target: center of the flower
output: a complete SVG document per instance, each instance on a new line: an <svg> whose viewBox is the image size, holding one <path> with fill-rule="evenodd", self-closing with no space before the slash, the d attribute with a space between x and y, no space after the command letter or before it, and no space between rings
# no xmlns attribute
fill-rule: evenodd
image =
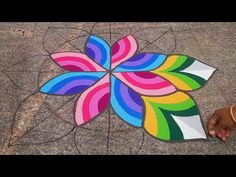
<svg viewBox="0 0 236 177"><path fill-rule="evenodd" d="M111 65L109 69L106 69L104 68L109 75L112 75L113 72L116 72L114 71L116 67L112 68Z"/></svg>
<svg viewBox="0 0 236 177"><path fill-rule="evenodd" d="M107 72L110 76L112 74L113 70L107 70Z"/></svg>

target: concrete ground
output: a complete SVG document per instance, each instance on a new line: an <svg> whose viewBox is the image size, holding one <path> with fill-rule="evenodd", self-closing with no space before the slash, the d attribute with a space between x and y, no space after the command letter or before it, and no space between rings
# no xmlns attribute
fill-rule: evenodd
<svg viewBox="0 0 236 177"><path fill-rule="evenodd" d="M215 139L202 140L180 143L168 143L157 140L144 133L142 129L134 128L121 121L112 111L109 119L107 110L95 120L81 127L74 127L74 123L72 111L76 96L63 97L59 96L47 96L36 92L38 88L49 79L63 71L49 59L48 54L53 52L65 50L76 51L82 51L87 35L86 31L90 31L94 34L101 36L111 43L123 36L134 32L141 48L147 45L144 51L154 51L168 54L177 53L189 55L215 67L219 69L202 89L188 93L193 96L199 107L205 128L209 117L215 109L228 106L236 101L236 23L110 23L60 23L0 23L0 154L236 154L236 133L225 143Z"/></svg>

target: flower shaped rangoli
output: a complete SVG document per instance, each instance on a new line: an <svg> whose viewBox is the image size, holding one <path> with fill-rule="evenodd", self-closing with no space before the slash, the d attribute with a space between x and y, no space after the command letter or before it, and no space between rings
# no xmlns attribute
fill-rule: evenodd
<svg viewBox="0 0 236 177"><path fill-rule="evenodd" d="M201 88L208 80L216 69L203 63L189 56L173 54L174 55L167 55L156 53L136 53L138 45L134 37L130 35L122 38L116 42L110 47L108 43L98 36L91 35L86 41L84 53L70 52L55 53L50 56L54 62L68 72L61 74L47 82L40 88L40 92L45 94L60 95L69 95L80 94L75 104L74 113L75 122L79 126L93 119L103 112L110 105L115 113L125 122L133 126L143 128L151 135L159 139L169 141L176 140L199 139L205 139L206 135L202 125L201 120L197 106L194 100L184 92L195 90Z"/></svg>

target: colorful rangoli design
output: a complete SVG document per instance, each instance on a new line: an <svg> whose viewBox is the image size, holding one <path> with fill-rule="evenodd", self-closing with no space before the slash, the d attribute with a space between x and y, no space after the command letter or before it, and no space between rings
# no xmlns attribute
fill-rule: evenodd
<svg viewBox="0 0 236 177"><path fill-rule="evenodd" d="M80 126L94 119L104 111L107 107L111 107L120 118L127 123L133 126L142 128L148 133L154 137L163 140L171 141L176 140L201 139L205 139L206 135L202 125L198 109L195 101L185 92L195 90L201 88L209 79L216 69L188 56L175 54L171 55L167 55L158 53L136 53L138 46L135 38L131 35L124 37L116 42L110 47L106 41L99 37L94 35L90 35L85 45L84 53L70 52L55 53L51 55L53 61L67 72L57 76L46 83L40 88L40 92L45 94L60 95L69 95L80 94L75 104L74 118L77 125Z"/></svg>

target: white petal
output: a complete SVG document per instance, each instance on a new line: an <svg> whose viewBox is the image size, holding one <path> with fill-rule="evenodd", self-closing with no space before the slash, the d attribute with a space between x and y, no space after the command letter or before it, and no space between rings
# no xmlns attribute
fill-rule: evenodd
<svg viewBox="0 0 236 177"><path fill-rule="evenodd" d="M199 76L200 77L206 80L208 80L212 74L216 69L210 66L196 60L195 60L192 65L191 65L187 68L181 71L182 72L188 73Z"/></svg>
<svg viewBox="0 0 236 177"><path fill-rule="evenodd" d="M206 139L206 135L202 126L202 124L200 120L200 116L198 115L190 116L186 117L176 116L175 115L171 115L176 122L180 128L183 134L185 140L186 139L194 139L201 138Z"/></svg>

